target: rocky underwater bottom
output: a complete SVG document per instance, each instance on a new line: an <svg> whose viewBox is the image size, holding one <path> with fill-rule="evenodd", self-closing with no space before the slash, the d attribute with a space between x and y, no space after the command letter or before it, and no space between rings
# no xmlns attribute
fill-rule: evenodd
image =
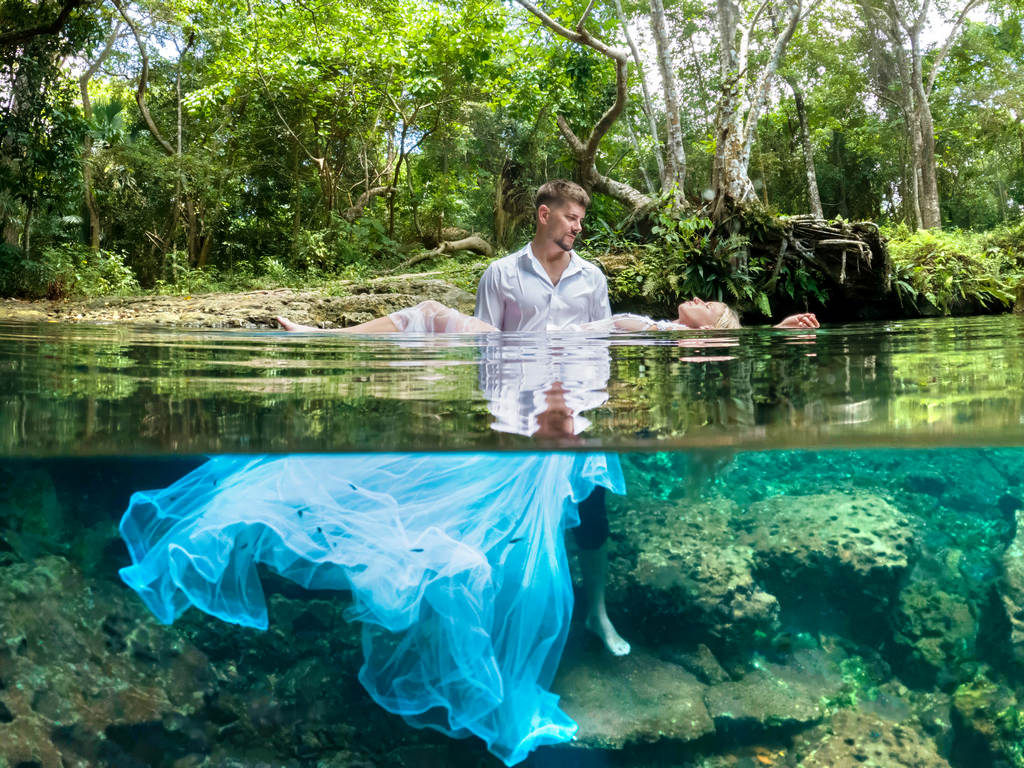
<svg viewBox="0 0 1024 768"><path fill-rule="evenodd" d="M610 540L609 614L634 649L627 657L613 658L575 619L553 688L580 729L572 744L538 749L523 766L731 766L1024 768L1024 448L973 449L743 452L711 451L622 455L628 495L609 496ZM263 574L271 621L267 632L241 628L191 610L171 626L160 625L117 574L129 559L116 527L132 491L167 486L203 461L202 457L0 460L0 768L284 766L327 768L499 766L480 742L412 728L374 704L355 676L363 658L359 626L345 621L345 593L305 590L271 573Z"/></svg>

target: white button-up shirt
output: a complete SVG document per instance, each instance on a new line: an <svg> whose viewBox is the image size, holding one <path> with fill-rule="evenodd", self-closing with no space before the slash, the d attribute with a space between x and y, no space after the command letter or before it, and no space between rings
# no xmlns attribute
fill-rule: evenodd
<svg viewBox="0 0 1024 768"><path fill-rule="evenodd" d="M606 279L598 267L571 252L569 263L555 286L542 265L534 256L529 242L525 247L490 264L481 278L477 292L476 317L495 326L502 331L539 331L563 329L575 324L605 319L611 316Z"/></svg>

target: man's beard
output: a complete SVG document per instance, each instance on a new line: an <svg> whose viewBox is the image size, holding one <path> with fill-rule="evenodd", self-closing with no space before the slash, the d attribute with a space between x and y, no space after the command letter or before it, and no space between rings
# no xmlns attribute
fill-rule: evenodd
<svg viewBox="0 0 1024 768"><path fill-rule="evenodd" d="M564 236L563 238L555 240L555 244L559 246L562 250L567 251L572 251L573 247L574 239L573 237L573 242L569 242L568 236Z"/></svg>

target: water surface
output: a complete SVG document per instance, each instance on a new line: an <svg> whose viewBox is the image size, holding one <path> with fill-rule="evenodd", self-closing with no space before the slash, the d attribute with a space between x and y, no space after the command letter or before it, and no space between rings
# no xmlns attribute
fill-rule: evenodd
<svg viewBox="0 0 1024 768"><path fill-rule="evenodd" d="M145 330L132 327L0 323L0 455L32 456L293 451L464 450L525 450L553 446L623 450L660 450L719 445L746 448L882 445L1015 445L1024 437L1024 316L1003 316L837 326L810 334L762 329L692 334L554 335L364 336L267 332ZM539 404L554 380L563 384L569 409L587 419L572 426L573 438L526 439L515 426L499 426L510 407L528 411L531 398Z"/></svg>

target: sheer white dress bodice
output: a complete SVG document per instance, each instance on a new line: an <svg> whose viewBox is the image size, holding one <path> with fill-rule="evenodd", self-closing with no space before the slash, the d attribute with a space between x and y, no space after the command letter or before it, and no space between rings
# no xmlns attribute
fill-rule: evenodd
<svg viewBox="0 0 1024 768"><path fill-rule="evenodd" d="M389 315L399 331L413 333L438 333L493 332L497 329L473 317L435 301L426 301L411 307L403 309ZM604 319L561 327L554 330L602 332L631 332L649 330L692 330L687 326L672 320L655 320L641 315L620 313Z"/></svg>

